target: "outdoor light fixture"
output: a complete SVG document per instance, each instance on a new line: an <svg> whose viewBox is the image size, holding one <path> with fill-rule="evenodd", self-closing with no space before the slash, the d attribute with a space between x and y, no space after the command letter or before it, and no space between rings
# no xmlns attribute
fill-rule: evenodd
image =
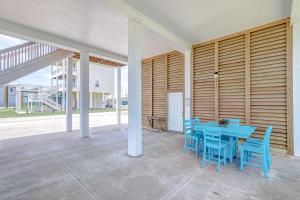
<svg viewBox="0 0 300 200"><path fill-rule="evenodd" d="M218 76L218 72L216 72L214 74L216 78Z"/></svg>

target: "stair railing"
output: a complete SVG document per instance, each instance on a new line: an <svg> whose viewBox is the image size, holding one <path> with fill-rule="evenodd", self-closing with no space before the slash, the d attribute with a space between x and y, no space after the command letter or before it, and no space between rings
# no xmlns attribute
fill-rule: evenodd
<svg viewBox="0 0 300 200"><path fill-rule="evenodd" d="M46 55L53 52L58 51L59 49L50 45L37 43L33 42L28 42L23 44L22 44L9 48L1 50L0 51L0 74L4 74L15 68L13 67L18 67L18 66L35 59Z"/></svg>

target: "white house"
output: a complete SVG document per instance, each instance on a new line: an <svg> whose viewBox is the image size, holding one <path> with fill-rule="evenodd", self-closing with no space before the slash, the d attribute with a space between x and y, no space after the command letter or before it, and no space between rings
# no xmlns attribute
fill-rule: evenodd
<svg viewBox="0 0 300 200"><path fill-rule="evenodd" d="M105 108L110 100L112 104L115 97L115 69L110 66L99 64L94 62L90 62L89 68L90 80L89 84L90 104L90 109L96 109ZM57 92L53 100L58 103L62 105L62 109L65 109L66 91L67 68L64 60L51 66L51 86L57 87ZM72 105L73 109L79 109L80 79L80 61L77 59L73 59L72 84Z"/></svg>

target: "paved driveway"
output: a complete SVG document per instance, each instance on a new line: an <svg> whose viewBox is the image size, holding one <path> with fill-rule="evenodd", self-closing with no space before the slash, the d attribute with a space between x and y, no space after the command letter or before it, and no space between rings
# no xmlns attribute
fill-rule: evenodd
<svg viewBox="0 0 300 200"><path fill-rule="evenodd" d="M65 115L57 115L55 116L41 116L29 117L7 118L0 118L0 139L19 137L33 135L65 131ZM102 112L100 113L90 113L90 127L95 127L111 125L117 124L117 112ZM79 114L73 114L73 130L79 129ZM127 111L122 113L122 123L127 123L128 119L127 115Z"/></svg>

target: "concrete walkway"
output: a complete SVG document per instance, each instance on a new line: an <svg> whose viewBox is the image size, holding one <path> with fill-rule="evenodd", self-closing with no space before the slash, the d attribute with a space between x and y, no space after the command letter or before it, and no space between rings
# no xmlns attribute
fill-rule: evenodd
<svg viewBox="0 0 300 200"><path fill-rule="evenodd" d="M38 116L28 117L6 118L0 118L0 139L11 138L48 133L59 132L65 131L65 121L66 115L52 115L50 116ZM90 127L95 127L111 125L117 124L117 112L100 112L98 113L90 113ZM73 114L73 130L79 130L79 114ZM121 119L123 124L127 124L128 120L127 111L123 111Z"/></svg>
<svg viewBox="0 0 300 200"><path fill-rule="evenodd" d="M112 127L104 127L102 128L94 128L90 137L83 139L79 137L78 131L70 133L60 132L1 140L0 145L0 200L21 199L36 200L40 199L47 200L65 199L74 200L94 200L107 199L116 200L120 199L124 200L191 199L199 200L204 199L247 199L251 200L260 199L299 199L300 193L299 187L300 183L300 160L292 157L287 157L279 154L273 155L273 164L269 180L264 178L258 169L246 168L244 172L240 172L237 163L220 168L222 173L218 175L216 166L209 164L203 169L200 165L200 159L196 159L193 153L182 154L183 135L167 133L143 133L143 156L136 158L127 157L127 131L116 130Z"/></svg>

